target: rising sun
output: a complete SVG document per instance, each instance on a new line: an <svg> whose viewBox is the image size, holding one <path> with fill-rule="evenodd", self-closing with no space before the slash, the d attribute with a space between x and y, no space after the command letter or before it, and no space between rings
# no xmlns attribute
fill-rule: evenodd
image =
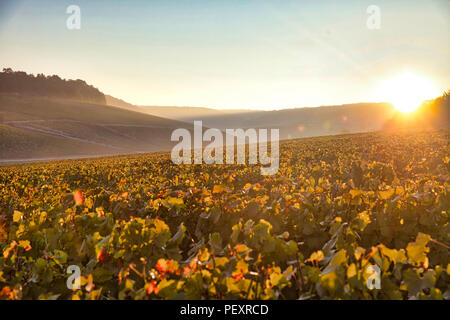
<svg viewBox="0 0 450 320"><path fill-rule="evenodd" d="M377 92L377 95L380 100L392 103L395 109L404 113L409 113L414 111L421 105L423 101L434 98L438 95L434 86L425 78L421 77L409 72L406 72L398 76L388 80L382 83Z"/></svg>

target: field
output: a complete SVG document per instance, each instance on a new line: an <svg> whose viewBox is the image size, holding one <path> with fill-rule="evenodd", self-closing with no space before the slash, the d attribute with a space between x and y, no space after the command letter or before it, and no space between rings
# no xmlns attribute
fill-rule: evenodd
<svg viewBox="0 0 450 320"><path fill-rule="evenodd" d="M449 228L450 200L450 176L449 131L429 132L371 133L303 139L286 141L281 144L280 169L276 176L260 176L259 166L229 165L174 165L167 154L149 154L0 167L0 299L450 299ZM69 266L79 266L81 273L80 289L68 289ZM379 284L373 277L376 268L380 271Z"/></svg>
<svg viewBox="0 0 450 320"><path fill-rule="evenodd" d="M192 128L190 124L104 105L99 105L66 100L8 94L0 94L0 163L3 160L47 158L61 158L91 155L92 156L111 155L170 150L172 146L170 139L171 132L178 128Z"/></svg>

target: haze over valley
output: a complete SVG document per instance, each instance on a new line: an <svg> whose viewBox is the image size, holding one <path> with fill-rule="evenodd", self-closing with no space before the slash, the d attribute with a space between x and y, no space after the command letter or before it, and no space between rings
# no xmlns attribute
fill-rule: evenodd
<svg viewBox="0 0 450 320"><path fill-rule="evenodd" d="M278 128L282 139L361 132L380 130L394 112L392 105L385 103L361 103L346 105L308 108L285 109L270 111L240 110L222 110L200 107L136 106L102 92L81 80L64 80L57 76L32 75L5 68L0 77L0 120L1 146L0 159L4 161L47 159L121 154L169 150L174 144L170 139L171 133L178 128L186 128L191 131L194 120L202 120L204 127L217 128L221 130L240 128Z"/></svg>

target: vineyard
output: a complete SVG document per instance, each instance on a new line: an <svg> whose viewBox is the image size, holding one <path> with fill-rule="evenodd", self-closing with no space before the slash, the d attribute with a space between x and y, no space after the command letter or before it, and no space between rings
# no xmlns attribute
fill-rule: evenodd
<svg viewBox="0 0 450 320"><path fill-rule="evenodd" d="M280 143L280 170L275 176L261 176L259 165L174 165L169 154L159 153L0 167L0 299L450 299L450 271L449 256L450 175L449 131L429 132L371 133L291 140ZM68 289L69 266L79 266L81 273L80 288ZM368 286L375 267L379 269L379 287Z"/></svg>

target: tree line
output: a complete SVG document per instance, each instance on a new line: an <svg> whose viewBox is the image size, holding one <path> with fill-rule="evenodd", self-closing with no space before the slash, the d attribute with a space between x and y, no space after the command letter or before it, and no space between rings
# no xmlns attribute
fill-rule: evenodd
<svg viewBox="0 0 450 320"><path fill-rule="evenodd" d="M22 71L14 71L10 68L4 68L2 72L0 72L0 93L10 93L35 96L41 96L51 98L58 98L74 100L82 102L101 104L106 104L106 100L104 94L96 88L79 79L75 80L70 80L63 79L56 75L45 76L44 74L37 74L36 76Z"/></svg>

